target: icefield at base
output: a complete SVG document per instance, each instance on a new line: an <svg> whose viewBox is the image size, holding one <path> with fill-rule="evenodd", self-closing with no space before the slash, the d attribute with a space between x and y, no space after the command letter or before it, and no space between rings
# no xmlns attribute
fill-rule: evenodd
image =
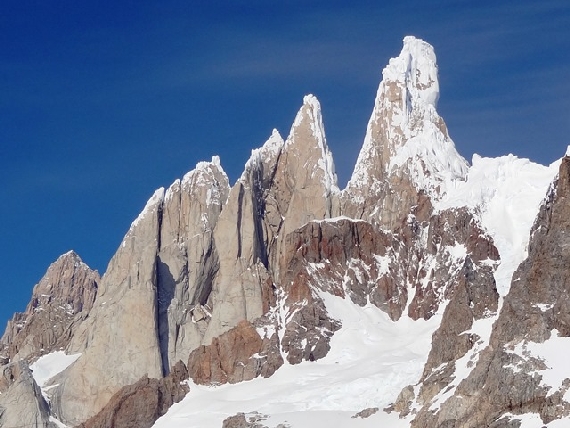
<svg viewBox="0 0 570 428"><path fill-rule="evenodd" d="M260 417L268 416L259 423L269 427L285 424L298 428L321 426L333 427L371 427L376 426L407 427L410 423L399 419L396 413L386 414L382 409L394 401L402 388L411 383L415 383L421 374L431 346L431 335L442 319L438 314L428 321L413 321L406 317L396 322L391 321L385 313L371 305L360 307L347 300L324 293L322 297L331 316L342 321L342 327L331 339L331 349L325 358L314 362L306 362L296 365L285 364L272 376L266 379L260 378L232 385L210 386L195 385L190 381L190 392L181 402L172 406L168 413L155 423L154 428L220 428L224 419L239 412L257 412ZM352 418L360 410L378 406L378 412L366 419Z"/></svg>

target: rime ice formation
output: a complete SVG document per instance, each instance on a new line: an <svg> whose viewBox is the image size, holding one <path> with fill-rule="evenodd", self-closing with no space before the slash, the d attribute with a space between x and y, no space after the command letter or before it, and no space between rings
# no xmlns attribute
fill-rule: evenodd
<svg viewBox="0 0 570 428"><path fill-rule="evenodd" d="M493 159L474 156L472 167L458 154L436 109L439 92L436 57L429 43L407 36L401 53L385 67L356 167L346 189L340 191L317 97L306 95L285 141L276 129L261 147L253 150L240 177L232 187L218 157L201 163L166 189L158 188L127 232L102 279L71 252L59 257L34 289L29 307L10 321L1 342L0 425L115 427L250 427L379 426L426 428L465 427L566 426L570 419L570 373L561 357L569 352L568 247L570 189L570 156L545 167L511 155Z"/></svg>
<svg viewBox="0 0 570 428"><path fill-rule="evenodd" d="M346 215L361 218L391 228L408 215L424 193L435 201L445 194L450 182L466 179L468 164L457 152L443 120L435 110L439 94L438 72L433 47L424 41L409 36L404 39L404 46L399 56L390 60L389 64L383 71L383 78L378 89L372 114L368 124L365 139L352 176L344 193Z"/></svg>

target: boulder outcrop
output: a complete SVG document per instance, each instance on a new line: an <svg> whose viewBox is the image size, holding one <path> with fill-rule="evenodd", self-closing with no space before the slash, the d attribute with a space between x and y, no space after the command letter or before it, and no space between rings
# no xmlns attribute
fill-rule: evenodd
<svg viewBox="0 0 570 428"><path fill-rule="evenodd" d="M125 386L115 393L111 399L98 414L78 426L78 428L128 428L132 427L143 428L150 428L160 416L164 415L171 405L180 401L190 391L188 386L184 381L189 377L184 363L180 362L173 367L168 376L160 379L151 379L145 376L133 385Z"/></svg>
<svg viewBox="0 0 570 428"><path fill-rule="evenodd" d="M190 377L198 384L214 384L235 383L252 379L259 376L264 377L269 377L284 363L279 350L279 340L275 332L270 338L265 337L262 339L255 326L244 320L235 327L218 337L213 339L211 345L203 345L193 351L189 357L188 367Z"/></svg>

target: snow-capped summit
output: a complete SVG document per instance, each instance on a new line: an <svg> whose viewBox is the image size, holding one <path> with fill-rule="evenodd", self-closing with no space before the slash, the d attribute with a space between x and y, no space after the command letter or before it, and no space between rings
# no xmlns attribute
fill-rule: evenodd
<svg viewBox="0 0 570 428"><path fill-rule="evenodd" d="M403 48L399 56L390 60L388 65L384 69L382 73L384 81L398 81L404 83L411 96L410 100L422 101L423 103L432 105L436 108L439 97L439 92L438 69L436 61L436 56L433 47L428 43L413 36L406 36L403 41Z"/></svg>
<svg viewBox="0 0 570 428"><path fill-rule="evenodd" d="M407 208L416 205L414 193L423 192L436 200L445 193L448 182L465 179L468 163L457 152L443 120L435 110L439 94L438 71L433 47L428 42L407 35L400 55L391 59L383 71L383 78L378 89L372 114L367 127L367 133L352 176L347 187L353 203L357 204L362 217L384 225L392 223L392 218L383 218L382 212L387 209L407 212ZM412 196L399 207L378 207L375 202L394 192L402 194L402 186L406 188L405 193Z"/></svg>

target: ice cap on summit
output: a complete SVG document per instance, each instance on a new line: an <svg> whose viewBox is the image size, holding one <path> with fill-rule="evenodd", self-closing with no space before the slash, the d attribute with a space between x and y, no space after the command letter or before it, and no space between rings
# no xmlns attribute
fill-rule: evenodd
<svg viewBox="0 0 570 428"><path fill-rule="evenodd" d="M421 100L436 107L437 102L439 98L439 91L438 70L436 56L433 47L428 43L413 36L406 36L403 40L403 47L398 57L390 59L389 64L383 69L383 79L389 81L398 81L403 83L410 91L413 98Z"/></svg>

